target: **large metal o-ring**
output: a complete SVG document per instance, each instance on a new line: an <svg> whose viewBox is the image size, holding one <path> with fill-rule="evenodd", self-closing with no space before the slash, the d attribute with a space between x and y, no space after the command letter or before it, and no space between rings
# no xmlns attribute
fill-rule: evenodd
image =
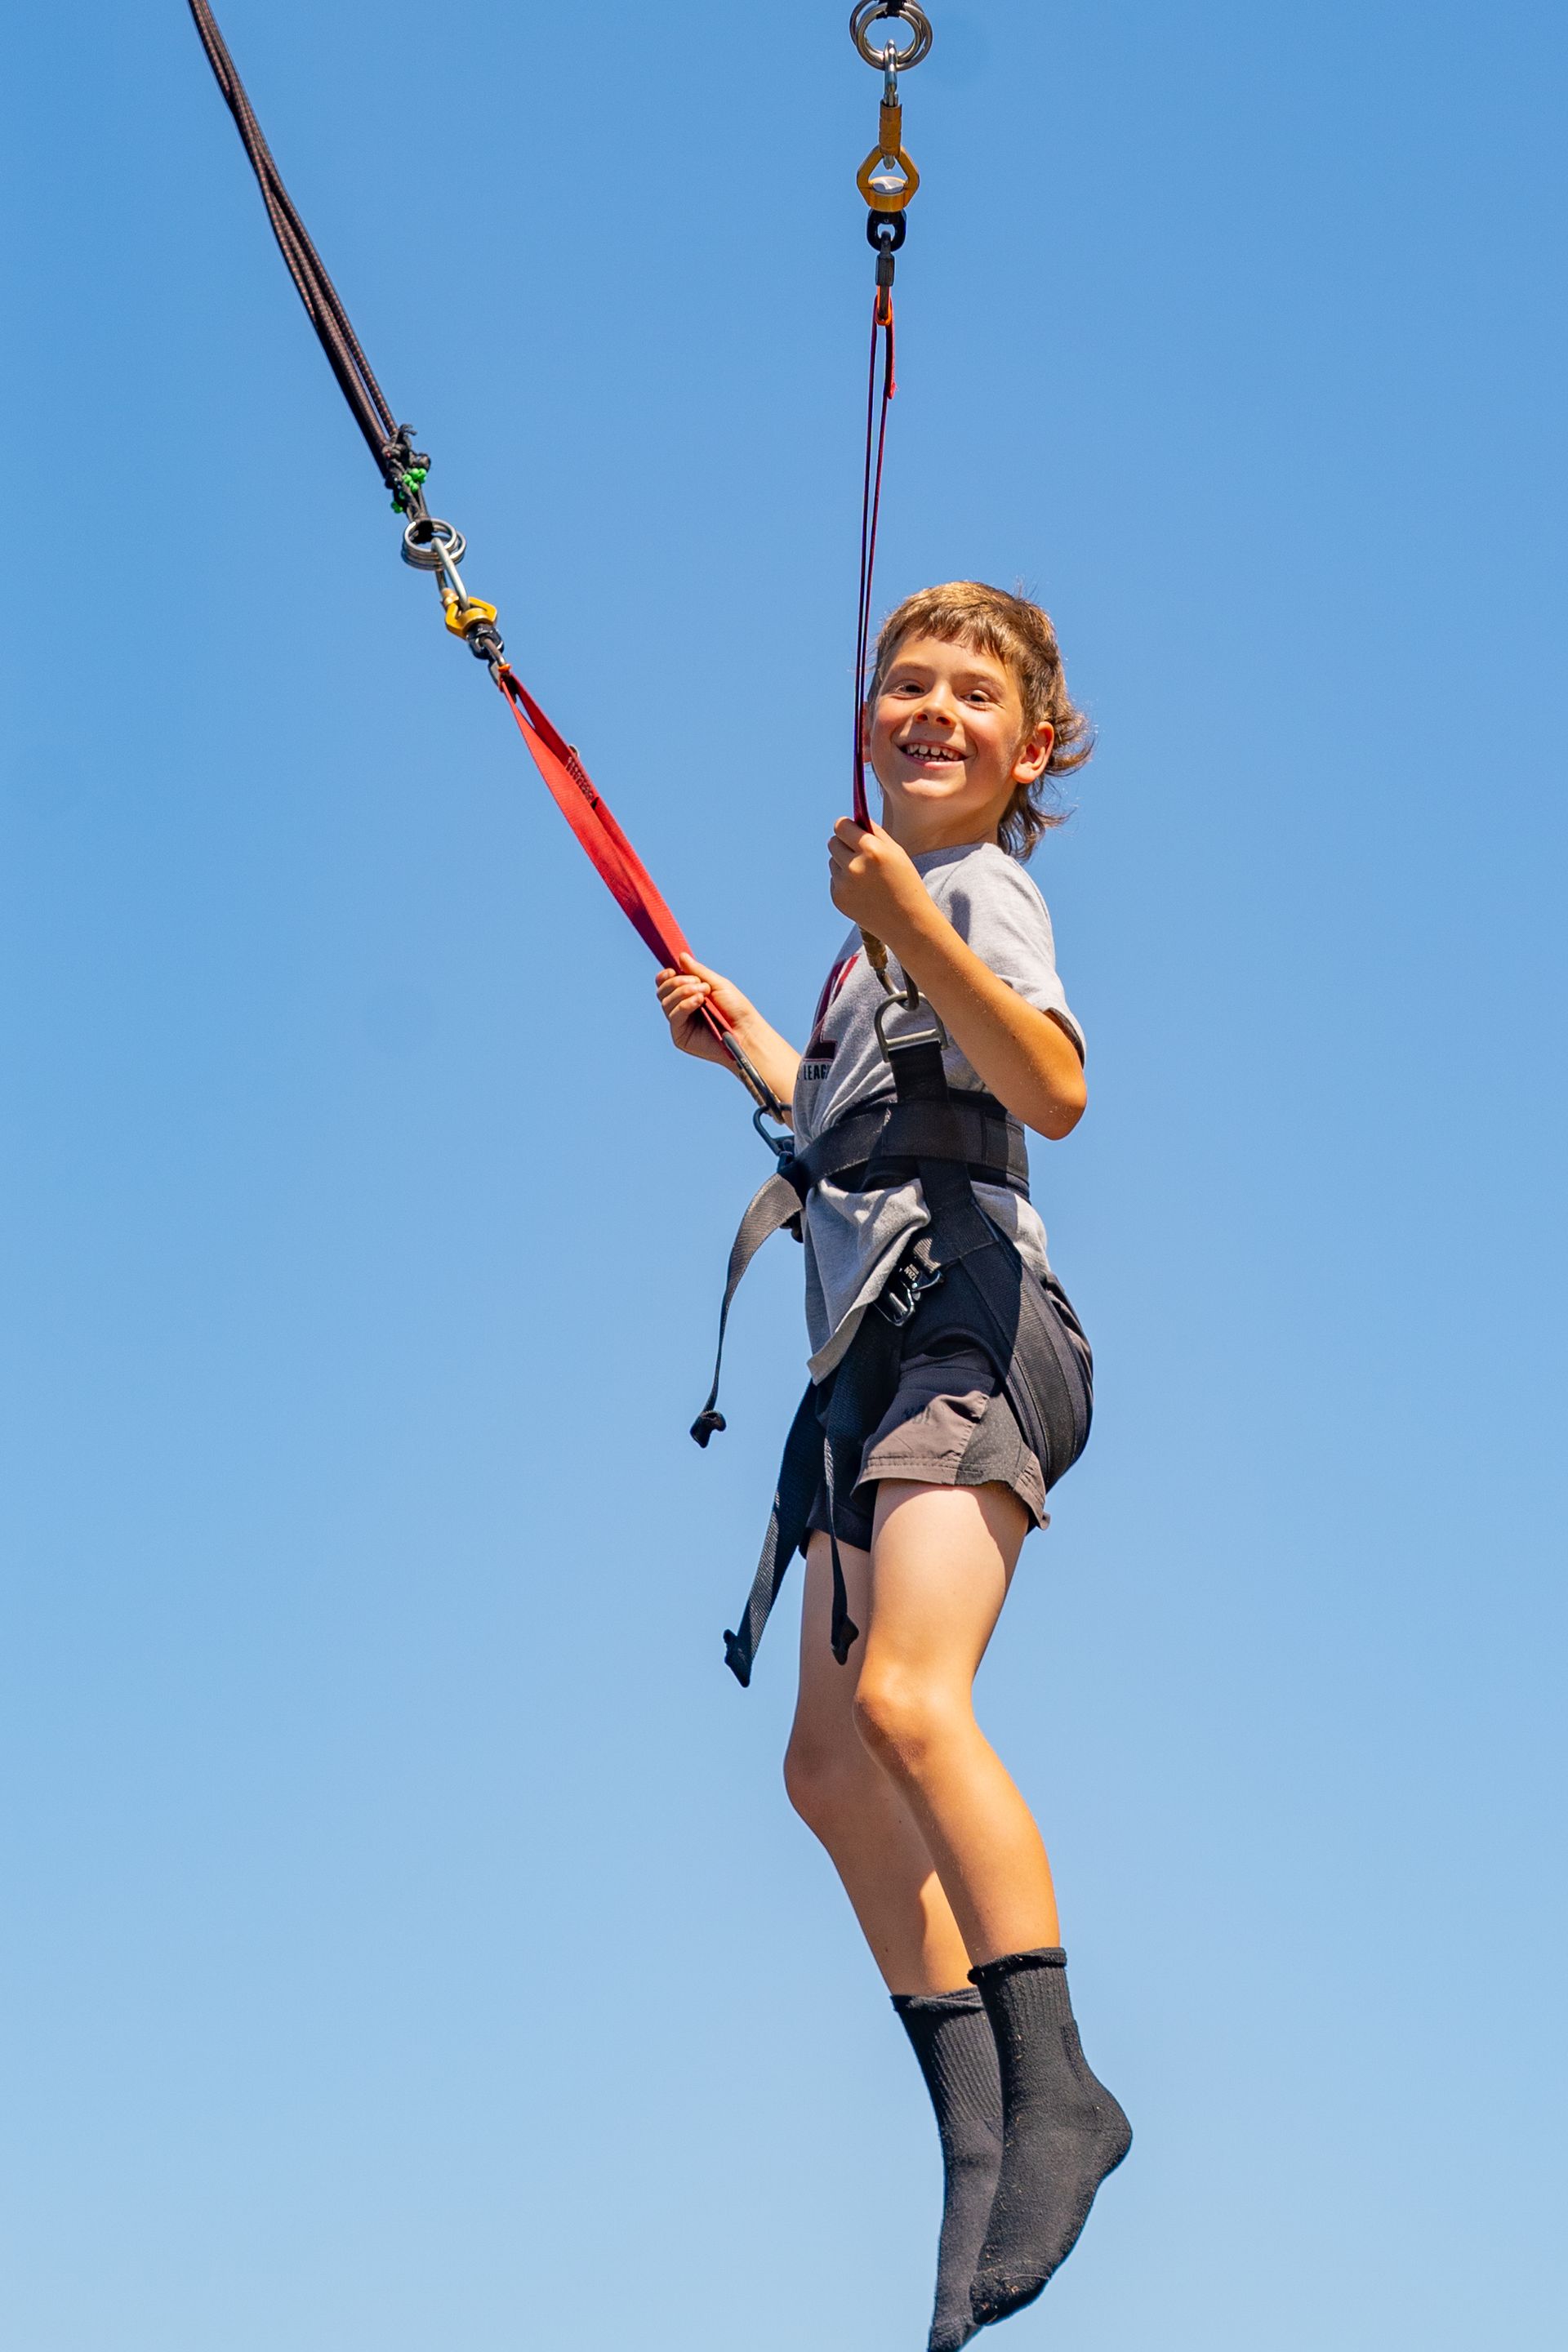
<svg viewBox="0 0 1568 2352"><path fill-rule="evenodd" d="M909 47L900 52L895 46L892 62L897 71L910 70L930 53L933 37L930 20L916 0L857 0L851 13L849 28L858 51L868 64L879 68L887 64L886 49L874 47L868 37L870 26L879 21L902 21L910 26L913 37Z"/></svg>
<svg viewBox="0 0 1568 2352"><path fill-rule="evenodd" d="M448 565L460 563L467 551L463 534L451 524L435 517L416 518L406 525L402 539L402 559L410 566L429 572L440 572ZM424 534L418 540L414 536L416 532Z"/></svg>

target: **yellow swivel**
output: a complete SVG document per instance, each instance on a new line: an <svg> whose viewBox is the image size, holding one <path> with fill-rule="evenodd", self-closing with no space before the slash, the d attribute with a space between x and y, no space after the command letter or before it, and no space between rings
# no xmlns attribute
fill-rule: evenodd
<svg viewBox="0 0 1568 2352"><path fill-rule="evenodd" d="M473 628L483 623L494 623L497 618L497 607L492 604L472 597L460 598L448 587L441 590L447 629L464 639Z"/></svg>
<svg viewBox="0 0 1568 2352"><path fill-rule="evenodd" d="M901 211L920 186L920 173L902 146L901 102L884 100L880 107L879 144L867 157L857 175L857 187L872 211L889 214Z"/></svg>

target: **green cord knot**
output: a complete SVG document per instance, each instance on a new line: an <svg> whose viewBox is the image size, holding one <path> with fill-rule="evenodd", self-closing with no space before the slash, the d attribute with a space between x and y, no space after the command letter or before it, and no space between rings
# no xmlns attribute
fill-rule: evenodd
<svg viewBox="0 0 1568 2352"><path fill-rule="evenodd" d="M393 510L400 513L407 511L406 494L419 490L428 477L429 466L418 466L404 470L398 478L399 487L392 500Z"/></svg>

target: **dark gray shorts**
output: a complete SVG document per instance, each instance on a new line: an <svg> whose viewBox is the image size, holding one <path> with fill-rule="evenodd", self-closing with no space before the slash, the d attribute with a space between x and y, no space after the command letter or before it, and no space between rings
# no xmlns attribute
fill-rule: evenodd
<svg viewBox="0 0 1568 2352"><path fill-rule="evenodd" d="M838 1539L866 1550L871 1546L876 1488L882 1478L952 1487L1003 1484L1019 1498L1035 1526L1047 1524L1046 1483L1038 1458L1026 1442L989 1357L977 1346L952 1344L939 1351L906 1355L894 1397L866 1444L853 1494L838 1496L836 1514ZM825 1533L829 1526L826 1485L820 1483L807 1525Z"/></svg>

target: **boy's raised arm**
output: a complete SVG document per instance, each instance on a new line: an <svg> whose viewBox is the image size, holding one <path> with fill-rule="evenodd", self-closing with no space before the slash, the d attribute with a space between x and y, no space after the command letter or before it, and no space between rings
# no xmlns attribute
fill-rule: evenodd
<svg viewBox="0 0 1568 2352"><path fill-rule="evenodd" d="M660 1008L669 1024L672 1041L679 1051L724 1066L739 1076L734 1064L700 1015L703 1003L710 1001L727 1019L738 1043L755 1069L786 1110L792 1100L800 1055L728 979L687 955L679 967L660 971L656 984Z"/></svg>
<svg viewBox="0 0 1568 2352"><path fill-rule="evenodd" d="M1052 1140L1067 1136L1080 1118L1088 1100L1082 1067L1075 1042L1050 1014L1029 1003L977 956L937 907L912 861L891 835L877 824L864 830L848 818L840 820L830 845L833 901L841 912L881 938L941 1018L954 1041L986 1086L1023 1124Z"/></svg>

